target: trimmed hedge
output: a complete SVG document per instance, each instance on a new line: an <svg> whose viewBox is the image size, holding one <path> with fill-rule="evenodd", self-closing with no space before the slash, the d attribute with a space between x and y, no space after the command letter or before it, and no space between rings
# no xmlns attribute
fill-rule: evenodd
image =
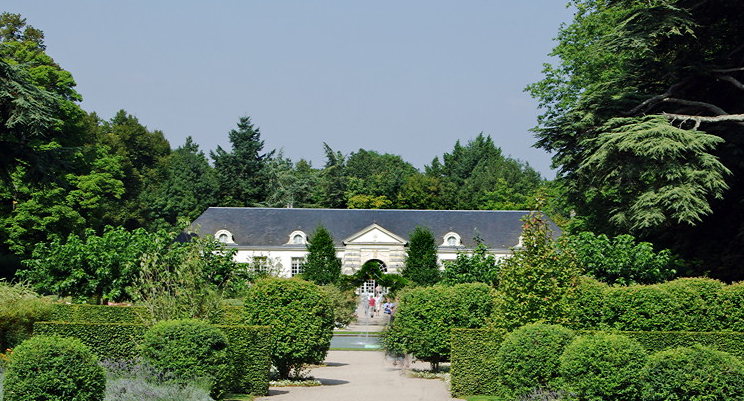
<svg viewBox="0 0 744 401"><path fill-rule="evenodd" d="M452 333L451 366L451 382L452 394L459 397L470 395L496 395L498 388L498 367L495 361L501 344L505 336L505 332L486 329L453 329ZM698 344L704 345L739 357L744 358L744 332L637 332L619 331L613 333L627 336L636 340L650 353L683 346L689 347ZM577 335L597 333L595 331L578 331Z"/></svg>
<svg viewBox="0 0 744 401"><path fill-rule="evenodd" d="M268 394L270 359L271 335L270 328L265 326L233 326L219 325L218 327L224 332L230 345L227 350L228 365L225 374L227 382L233 384L228 391L260 395ZM34 327L34 334L53 335L77 338L90 347L92 352L101 358L114 359L132 359L140 355L138 345L142 343L145 333L150 326L138 324L107 324L55 322L35 322Z"/></svg>
<svg viewBox="0 0 744 401"><path fill-rule="evenodd" d="M559 376L559 357L574 338L574 331L559 325L550 325L542 323L532 323L523 326L506 335L497 354L497 364L501 370L500 381L505 392L515 397L522 396L538 388L551 388Z"/></svg>
<svg viewBox="0 0 744 401"><path fill-rule="evenodd" d="M138 344L141 344L145 333L150 326L139 324L105 323L80 323L58 322L36 322L33 329L35 335L59 336L77 338L87 345L95 355L102 359L133 359L140 355Z"/></svg>
<svg viewBox="0 0 744 401"><path fill-rule="evenodd" d="M684 347L665 350L652 355L648 358L642 373L642 399L652 401L680 400L691 401L738 400L744 399L744 366L739 359L727 353L714 350L708 347L697 345L689 348Z"/></svg>
<svg viewBox="0 0 744 401"><path fill-rule="evenodd" d="M506 330L472 329L453 329L451 339L451 364L450 368L451 380L451 391L454 397L461 397L469 395L496 395L500 389L499 380L500 374L496 359L501 344L506 334Z"/></svg>
<svg viewBox="0 0 744 401"><path fill-rule="evenodd" d="M245 324L245 319L243 310L243 306L224 306L221 311L215 316L211 319L211 323L216 325L239 326Z"/></svg>
<svg viewBox="0 0 744 401"><path fill-rule="evenodd" d="M269 386L269 373L271 366L271 352L272 340L270 327L264 326L234 326L218 325L217 327L223 331L228 339L229 345L227 351L228 364L225 374L225 382L233 384L225 390L233 392L241 392L256 395L267 395Z"/></svg>
<svg viewBox="0 0 744 401"><path fill-rule="evenodd" d="M55 304L49 321L65 322L110 323L145 324L153 321L152 313L148 308L139 306L116 306L100 305L78 304Z"/></svg>
<svg viewBox="0 0 744 401"><path fill-rule="evenodd" d="M641 390L641 384L638 379L646 361L647 351L635 340L626 336L607 332L598 332L591 335L577 337L567 346L560 357L560 374L569 393L576 394L580 400L593 401L618 401L637 400Z"/></svg>
<svg viewBox="0 0 744 401"><path fill-rule="evenodd" d="M103 368L98 365L98 361L89 348L77 339L56 337L36 336L17 346L8 363L3 384L5 401L43 400L48 401L99 401L104 399L104 395L106 380Z"/></svg>
<svg viewBox="0 0 744 401"><path fill-rule="evenodd" d="M653 331L643 332L623 331L617 333L633 338L639 342L645 349L651 353L678 347L689 347L695 344L707 346L739 357L744 359L744 332L687 332L683 331L665 332L657 332Z"/></svg>

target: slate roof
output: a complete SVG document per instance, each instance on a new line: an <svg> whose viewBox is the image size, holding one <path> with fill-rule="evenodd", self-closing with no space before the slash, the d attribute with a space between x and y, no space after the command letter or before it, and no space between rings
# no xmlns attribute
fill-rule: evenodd
<svg viewBox="0 0 744 401"><path fill-rule="evenodd" d="M408 241L408 234L418 225L426 227L432 231L438 246L442 243L445 234L452 232L459 234L463 245L467 247L473 247L475 234L479 235L488 248L507 250L518 243L522 225L521 218L530 211L468 211L446 210L387 210L339 209L265 208L243 208L211 207L192 223L192 230L200 234L215 234L218 230L225 229L232 233L236 246L282 246L287 244L290 234L296 230L301 230L310 236L320 223L332 233L336 246L342 246L342 241L375 223Z"/></svg>

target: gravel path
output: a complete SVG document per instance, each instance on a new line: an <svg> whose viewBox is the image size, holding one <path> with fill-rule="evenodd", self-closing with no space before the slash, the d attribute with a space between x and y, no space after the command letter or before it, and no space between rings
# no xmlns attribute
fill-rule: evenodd
<svg viewBox="0 0 744 401"><path fill-rule="evenodd" d="M269 396L257 398L256 401L412 401L441 401L452 400L442 380L410 378L406 377L402 369L385 360L384 353L376 351L329 351L326 361L326 366L312 369L310 374L325 385L314 387L270 387ZM413 368L428 368L428 363L414 365Z"/></svg>

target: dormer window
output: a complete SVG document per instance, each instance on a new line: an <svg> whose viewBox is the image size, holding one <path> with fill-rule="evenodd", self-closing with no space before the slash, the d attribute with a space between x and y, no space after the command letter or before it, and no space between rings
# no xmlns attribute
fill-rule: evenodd
<svg viewBox="0 0 744 401"><path fill-rule="evenodd" d="M224 244L233 244L235 243L233 237L233 235L227 230L222 229L224 230L219 230L214 236L218 241Z"/></svg>
<svg viewBox="0 0 744 401"><path fill-rule="evenodd" d="M442 244L442 246L452 247L456 247L461 245L461 239L459 235L457 233L453 232L449 232L444 236L444 240Z"/></svg>
<svg viewBox="0 0 744 401"><path fill-rule="evenodd" d="M307 238L306 234L302 231L297 230L291 233L289 237L289 241L288 244L297 245L303 245L307 243Z"/></svg>

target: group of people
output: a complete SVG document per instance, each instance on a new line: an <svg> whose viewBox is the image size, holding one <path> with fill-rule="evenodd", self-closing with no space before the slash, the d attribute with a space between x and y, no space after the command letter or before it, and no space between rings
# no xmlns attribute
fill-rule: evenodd
<svg viewBox="0 0 744 401"><path fill-rule="evenodd" d="M397 302L393 302L389 297L383 297L382 291L376 289L374 294L367 295L366 304L366 313L372 318L379 316L381 312L388 317L388 321L392 320L394 314L397 306Z"/></svg>

